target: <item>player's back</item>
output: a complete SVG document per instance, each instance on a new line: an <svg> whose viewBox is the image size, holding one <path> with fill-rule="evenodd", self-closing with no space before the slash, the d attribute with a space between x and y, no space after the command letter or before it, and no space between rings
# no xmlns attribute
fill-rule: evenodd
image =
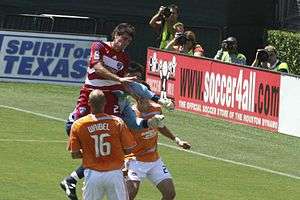
<svg viewBox="0 0 300 200"><path fill-rule="evenodd" d="M122 95L119 95L123 92L119 90L110 91L112 90L102 90L104 94L107 101L105 106L105 110L104 113L112 115L119 116L121 115L120 110L119 101L119 97ZM82 87L80 92L80 96L78 100L77 101L77 106L80 107L87 107L88 110L85 113L85 115L89 113L90 112L90 108L88 104L88 98L93 89L84 87Z"/></svg>
<svg viewBox="0 0 300 200"><path fill-rule="evenodd" d="M116 91L104 90L103 91L103 92L107 101L106 100L105 110L104 112L108 114L113 115L120 117L121 115L120 107L119 102L119 96L118 94L122 92L117 90Z"/></svg>
<svg viewBox="0 0 300 200"><path fill-rule="evenodd" d="M132 136L130 132L123 121L118 117L102 113L96 115L90 114L78 120L73 124L72 131L77 137L79 141L82 151L83 155L83 167L99 171L103 171L116 170L121 168L123 164L124 157L124 153L123 149L131 148L135 143Z"/></svg>

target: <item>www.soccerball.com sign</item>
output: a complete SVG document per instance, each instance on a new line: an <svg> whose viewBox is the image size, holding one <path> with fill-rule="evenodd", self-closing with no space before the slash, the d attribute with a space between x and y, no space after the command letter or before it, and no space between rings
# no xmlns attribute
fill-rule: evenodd
<svg viewBox="0 0 300 200"><path fill-rule="evenodd" d="M58 34L51 34L22 32L0 31L0 45L1 49L0 62L1 67L0 74L0 81L18 81L39 82L62 83L67 83L76 84L84 82L90 51L90 45L92 41L99 40L106 40L106 37L94 37L70 35Z"/></svg>

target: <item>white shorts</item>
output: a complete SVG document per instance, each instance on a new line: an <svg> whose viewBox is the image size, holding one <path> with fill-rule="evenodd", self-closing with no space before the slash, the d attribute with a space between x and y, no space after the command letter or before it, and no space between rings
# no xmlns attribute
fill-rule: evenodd
<svg viewBox="0 0 300 200"><path fill-rule="evenodd" d="M107 194L109 200L129 200L128 193L122 171L121 170L117 170L102 172L97 171L89 169L85 169L84 171L84 175L85 179L83 190L83 199L86 200L92 200L99 199L99 200L103 199L104 195Z"/></svg>
<svg viewBox="0 0 300 200"><path fill-rule="evenodd" d="M146 177L155 185L157 185L163 180L172 178L171 175L164 164L161 159L159 159L153 162L143 162L135 160L131 160L129 163L128 170L128 180L137 181L141 181Z"/></svg>

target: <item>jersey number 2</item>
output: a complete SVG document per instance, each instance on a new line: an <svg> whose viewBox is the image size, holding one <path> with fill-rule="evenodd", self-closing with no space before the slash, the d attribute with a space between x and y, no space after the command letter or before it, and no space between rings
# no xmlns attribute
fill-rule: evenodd
<svg viewBox="0 0 300 200"><path fill-rule="evenodd" d="M107 142L105 142L105 138L110 137L110 135L106 133L98 135L94 135L90 136L95 140L95 149L96 157L105 156L107 156L111 154L111 143Z"/></svg>

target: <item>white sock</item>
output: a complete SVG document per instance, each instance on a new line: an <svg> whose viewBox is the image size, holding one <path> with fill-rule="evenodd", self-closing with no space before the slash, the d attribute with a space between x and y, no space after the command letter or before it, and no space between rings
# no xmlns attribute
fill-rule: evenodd
<svg viewBox="0 0 300 200"><path fill-rule="evenodd" d="M76 180L77 182L79 179L79 178L76 172L77 171L73 171L70 176Z"/></svg>

